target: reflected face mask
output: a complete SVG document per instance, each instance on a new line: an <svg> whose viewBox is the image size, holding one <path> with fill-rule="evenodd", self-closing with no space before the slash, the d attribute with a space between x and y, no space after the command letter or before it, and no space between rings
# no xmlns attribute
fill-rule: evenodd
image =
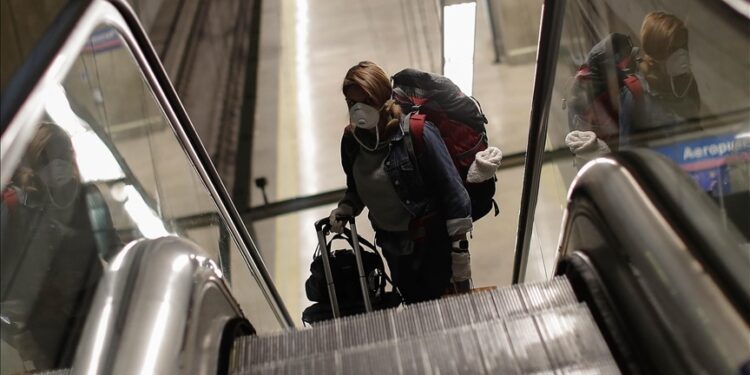
<svg viewBox="0 0 750 375"><path fill-rule="evenodd" d="M40 176L47 185L55 188L63 186L70 182L75 177L73 164L69 161L62 159L52 159L47 166L41 169Z"/></svg>
<svg viewBox="0 0 750 375"><path fill-rule="evenodd" d="M690 72L690 63L689 54L687 49L682 48L675 51L669 56L665 62L665 67L667 72L670 77L673 77L685 74Z"/></svg>
<svg viewBox="0 0 750 375"><path fill-rule="evenodd" d="M687 49L681 48L672 53L667 59L664 64L665 65L665 69L670 78L670 83L672 91L675 97L681 98L685 96L693 82L692 74L690 75L690 79L682 92L678 94L675 87L674 78L685 74L689 74L691 71L689 55Z"/></svg>

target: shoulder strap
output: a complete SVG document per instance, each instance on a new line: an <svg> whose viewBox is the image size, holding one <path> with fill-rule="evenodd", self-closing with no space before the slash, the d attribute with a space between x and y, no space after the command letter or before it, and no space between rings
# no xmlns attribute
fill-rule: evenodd
<svg viewBox="0 0 750 375"><path fill-rule="evenodd" d="M411 134L411 138L413 142L414 151L416 155L421 155L424 150L424 140L423 135L426 118L426 114L414 113L409 116L409 131Z"/></svg>
<svg viewBox="0 0 750 375"><path fill-rule="evenodd" d="M17 188L13 186L9 186L4 190L2 192L0 200L9 210L13 210L20 204L19 195Z"/></svg>
<svg viewBox="0 0 750 375"><path fill-rule="evenodd" d="M405 135L403 139L409 158L413 161L415 169L417 173L418 178L417 186L424 187L423 179L418 156L422 154L425 148L423 134L426 115L413 112L407 115L408 119L408 126L402 122L401 127Z"/></svg>
<svg viewBox="0 0 750 375"><path fill-rule="evenodd" d="M632 74L625 77L624 83L631 92L636 100L640 100L643 96L643 87L640 81L636 75Z"/></svg>

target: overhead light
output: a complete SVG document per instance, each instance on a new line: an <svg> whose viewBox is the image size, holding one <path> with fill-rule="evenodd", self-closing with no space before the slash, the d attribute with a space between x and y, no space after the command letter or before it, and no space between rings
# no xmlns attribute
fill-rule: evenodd
<svg viewBox="0 0 750 375"><path fill-rule="evenodd" d="M443 38L443 75L452 80L466 95L472 95L473 85L474 54L475 44L476 3L472 1L443 1L443 28L442 32Z"/></svg>

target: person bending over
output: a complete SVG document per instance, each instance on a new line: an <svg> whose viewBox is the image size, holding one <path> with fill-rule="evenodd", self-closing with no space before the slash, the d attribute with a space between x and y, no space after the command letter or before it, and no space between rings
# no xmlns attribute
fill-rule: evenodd
<svg viewBox="0 0 750 375"><path fill-rule="evenodd" d="M437 128L429 122L424 127L424 152L414 161L410 156L409 148L412 143L402 109L391 97L392 87L388 76L381 67L372 62L363 61L349 69L344 79L342 90L349 110L350 124L345 128L341 143L341 160L347 183L345 196L331 213L330 219L333 231L341 231L344 222L336 219L338 215L358 215L367 206L370 220L376 234L376 243L382 248L395 282L406 304L438 298L448 290L464 291L470 288L470 263L466 233L472 231L471 201Z"/></svg>

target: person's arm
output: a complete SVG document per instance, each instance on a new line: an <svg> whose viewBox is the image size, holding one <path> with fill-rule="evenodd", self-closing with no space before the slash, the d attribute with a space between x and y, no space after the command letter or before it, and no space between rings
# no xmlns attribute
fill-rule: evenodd
<svg viewBox="0 0 750 375"><path fill-rule="evenodd" d="M452 272L450 289L454 292L466 292L472 289L469 243L466 239L466 233L472 231L471 200L437 128L429 122L424 125L423 135L424 141L424 150L421 164L423 179L435 189L438 207L446 220L446 226L451 243L451 266Z"/></svg>
<svg viewBox="0 0 750 375"><path fill-rule="evenodd" d="M352 135L346 131L341 142L341 163L346 176L346 189L344 197L338 204L339 208L343 205L348 206L351 210L353 215L356 216L360 214L364 207L364 205L358 193L352 170L355 156L358 151L358 146Z"/></svg>
<svg viewBox="0 0 750 375"><path fill-rule="evenodd" d="M435 191L438 207L446 219L448 233L452 240L465 239L466 233L472 231L471 200L455 167L448 151L436 127L429 122L424 125L423 137L424 141L424 148L421 165L423 178Z"/></svg>

